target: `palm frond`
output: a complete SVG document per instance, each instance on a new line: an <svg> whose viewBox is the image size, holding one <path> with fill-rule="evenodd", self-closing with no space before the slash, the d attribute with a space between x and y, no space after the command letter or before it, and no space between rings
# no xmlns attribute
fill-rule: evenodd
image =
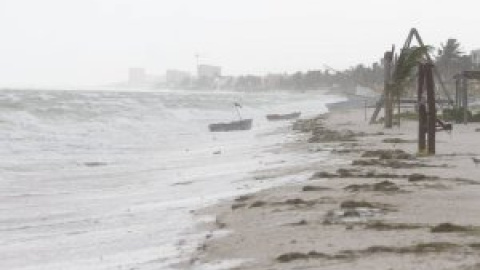
<svg viewBox="0 0 480 270"><path fill-rule="evenodd" d="M420 46L418 47L412 47L407 49L403 49L400 54L396 63L394 72L392 78L393 85L394 91L397 95L401 94L407 83L408 83L420 61L424 60L429 52L432 48L429 46Z"/></svg>

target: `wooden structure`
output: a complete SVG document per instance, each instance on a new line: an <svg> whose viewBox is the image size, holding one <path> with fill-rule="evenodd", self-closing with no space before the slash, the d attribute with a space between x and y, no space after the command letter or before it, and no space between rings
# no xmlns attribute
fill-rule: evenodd
<svg viewBox="0 0 480 270"><path fill-rule="evenodd" d="M468 99L468 80L480 80L480 71L463 71L463 72L454 76L456 82L455 101L455 105L456 111L463 111L463 120L464 124L467 124L469 120Z"/></svg>
<svg viewBox="0 0 480 270"><path fill-rule="evenodd" d="M387 52L384 59L385 75L385 87L384 91L382 95L377 103L376 108L370 120L370 124L375 123L381 108L385 106L385 113L389 114L391 110L386 110L391 104L387 104L391 98L389 99L390 93L388 85L390 82L392 71L392 61L389 59L393 59L393 48L391 54L391 55ZM437 69L433 65L433 61L430 55L426 52L425 57L428 63L432 64L432 72L439 84L450 106L454 106L454 102L446 88ZM425 45L420 35L416 28L412 28L407 38L403 47L403 50L410 48L413 40L415 38L420 46L425 47ZM385 123L385 127L391 127L391 123ZM387 119L392 117L384 117Z"/></svg>

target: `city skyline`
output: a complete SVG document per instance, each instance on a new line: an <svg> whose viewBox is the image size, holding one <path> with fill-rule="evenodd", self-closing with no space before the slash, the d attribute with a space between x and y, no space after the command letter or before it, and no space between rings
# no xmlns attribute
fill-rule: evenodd
<svg viewBox="0 0 480 270"><path fill-rule="evenodd" d="M475 28L480 22L475 2L467 0L458 0L453 8L450 1L384 1L376 0L366 1L341 0L326 4L319 1L264 0L260 1L182 0L178 1L130 0L46 0L42 1L26 0L5 0L0 3L0 31L2 38L0 51L0 87L28 85L94 85L122 81L131 67L143 67L156 74L163 74L169 69L185 70L194 73L196 64L196 54L200 54L200 62L221 66L227 75L279 73L323 69L325 64L340 70L362 63L367 65L379 60L383 54L393 43L401 45L411 27L417 27L428 45L436 46L450 38L458 39L466 53L480 47L480 37Z"/></svg>

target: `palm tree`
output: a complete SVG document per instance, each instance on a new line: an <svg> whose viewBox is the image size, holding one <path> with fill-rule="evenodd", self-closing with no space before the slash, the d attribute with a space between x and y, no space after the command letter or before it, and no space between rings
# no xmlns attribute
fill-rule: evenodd
<svg viewBox="0 0 480 270"><path fill-rule="evenodd" d="M455 73L459 72L460 64L462 56L465 53L460 49L461 45L456 39L449 38L445 44L441 44L438 50L438 54L436 58L436 65L440 68L443 79L448 81L452 78Z"/></svg>

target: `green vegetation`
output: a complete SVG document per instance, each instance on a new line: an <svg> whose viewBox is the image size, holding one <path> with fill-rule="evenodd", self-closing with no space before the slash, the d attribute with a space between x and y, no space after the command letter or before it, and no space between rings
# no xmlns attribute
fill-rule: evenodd
<svg viewBox="0 0 480 270"><path fill-rule="evenodd" d="M450 109L444 109L443 112L443 118L447 121L463 122L464 120L464 113L463 109L459 108L454 108ZM480 122L480 112L472 113L472 111L468 110L467 113L467 120L470 122Z"/></svg>

